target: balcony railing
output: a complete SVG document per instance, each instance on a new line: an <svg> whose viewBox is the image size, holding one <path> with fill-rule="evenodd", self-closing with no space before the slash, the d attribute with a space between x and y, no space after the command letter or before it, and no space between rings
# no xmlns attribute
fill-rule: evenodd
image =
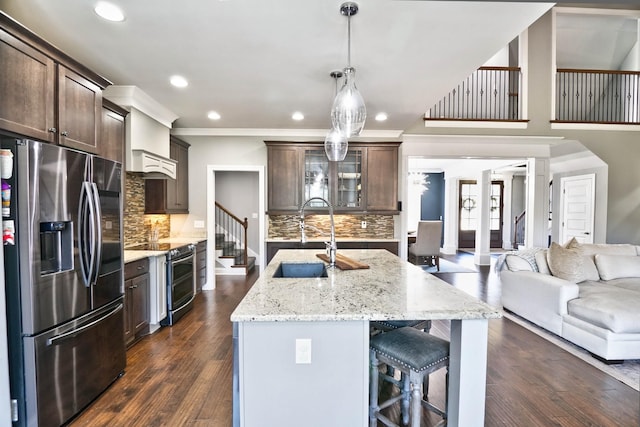
<svg viewBox="0 0 640 427"><path fill-rule="evenodd" d="M520 121L521 108L519 95L521 87L521 71L519 67L488 67L481 67L468 77L439 102L427 111L424 120L464 120L487 121Z"/></svg>
<svg viewBox="0 0 640 427"><path fill-rule="evenodd" d="M558 69L556 75L556 122L614 124L640 124L640 72L629 71Z"/></svg>

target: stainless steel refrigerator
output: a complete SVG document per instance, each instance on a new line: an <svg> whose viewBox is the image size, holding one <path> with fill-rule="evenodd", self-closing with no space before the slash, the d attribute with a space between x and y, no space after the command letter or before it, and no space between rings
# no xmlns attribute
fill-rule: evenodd
<svg viewBox="0 0 640 427"><path fill-rule="evenodd" d="M126 360L123 327L123 287L121 165L103 158L51 144L1 135L1 152L3 233L11 395L14 407L14 426L58 426L65 423L90 403L124 372Z"/></svg>

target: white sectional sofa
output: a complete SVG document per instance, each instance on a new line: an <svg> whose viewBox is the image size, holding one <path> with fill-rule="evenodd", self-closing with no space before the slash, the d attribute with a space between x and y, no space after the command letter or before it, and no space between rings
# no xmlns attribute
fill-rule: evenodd
<svg viewBox="0 0 640 427"><path fill-rule="evenodd" d="M607 361L631 359L640 359L640 247L626 244L580 244L573 240L564 246L553 243L549 249L527 249L504 255L497 264L502 286L502 303L504 308L584 348L596 356Z"/></svg>

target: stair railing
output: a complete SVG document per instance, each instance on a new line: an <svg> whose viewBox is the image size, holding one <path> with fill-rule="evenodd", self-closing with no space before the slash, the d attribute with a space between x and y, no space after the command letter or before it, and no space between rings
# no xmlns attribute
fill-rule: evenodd
<svg viewBox="0 0 640 427"><path fill-rule="evenodd" d="M526 210L520 214L515 217L514 222L514 227L513 248L518 249L520 245L524 245L525 235Z"/></svg>
<svg viewBox="0 0 640 427"><path fill-rule="evenodd" d="M238 245L242 251L242 257L241 264L246 266L248 263L248 250L247 237L248 219L245 217L243 221L219 203L215 201L215 221L216 231L225 234L225 240L232 241Z"/></svg>

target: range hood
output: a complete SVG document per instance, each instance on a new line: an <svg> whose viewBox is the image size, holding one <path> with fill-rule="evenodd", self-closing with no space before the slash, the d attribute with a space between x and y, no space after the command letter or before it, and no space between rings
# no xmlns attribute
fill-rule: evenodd
<svg viewBox="0 0 640 427"><path fill-rule="evenodd" d="M170 158L170 130L173 122L178 116L159 104L135 86L109 86L104 93L104 97L130 111L125 120L126 138L126 145L125 168L127 172L139 173L144 179L159 179L176 178L177 161Z"/></svg>

